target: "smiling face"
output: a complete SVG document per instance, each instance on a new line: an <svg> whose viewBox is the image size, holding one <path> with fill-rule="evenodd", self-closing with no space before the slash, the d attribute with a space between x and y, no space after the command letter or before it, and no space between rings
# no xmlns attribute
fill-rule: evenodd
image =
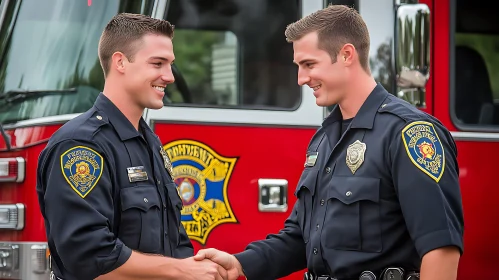
<svg viewBox="0 0 499 280"><path fill-rule="evenodd" d="M317 32L312 32L305 35L299 39L293 42L294 54L294 61L298 66L298 84L301 86L306 85L313 89L316 100L316 104L320 106L330 106L339 103L342 99L345 93L345 87L349 79L349 70L344 63L343 55L341 49L338 54L335 62L332 62L330 54L326 51L318 48L319 44Z"/></svg>
<svg viewBox="0 0 499 280"><path fill-rule="evenodd" d="M172 39L163 35L147 34L142 37L142 42L138 44L137 49L131 61L123 56L122 77L123 86L130 99L142 108L159 109L163 107L164 90L167 85L173 83L174 79L171 66L175 58L173 51Z"/></svg>

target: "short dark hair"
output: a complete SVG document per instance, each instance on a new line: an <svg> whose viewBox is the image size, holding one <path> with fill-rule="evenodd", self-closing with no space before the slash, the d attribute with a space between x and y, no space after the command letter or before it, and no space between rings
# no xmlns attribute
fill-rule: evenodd
<svg viewBox="0 0 499 280"><path fill-rule="evenodd" d="M140 14L120 13L113 17L106 26L100 38L98 49L99 60L105 76L108 74L110 66L110 60L113 54L118 51L123 53L130 61L132 61L143 36L147 34L154 34L163 35L173 39L174 30L174 26L165 20L155 19L145 15Z"/></svg>
<svg viewBox="0 0 499 280"><path fill-rule="evenodd" d="M369 73L369 55L370 39L368 29L364 21L358 12L353 8L343 5L329 5L328 7L313 13L287 26L285 31L286 41L291 42L298 40L308 33L317 32L318 38L318 48L327 51L331 57L333 63L336 62L336 58L340 50L344 44L351 43L356 49L359 55L360 63L364 70Z"/></svg>

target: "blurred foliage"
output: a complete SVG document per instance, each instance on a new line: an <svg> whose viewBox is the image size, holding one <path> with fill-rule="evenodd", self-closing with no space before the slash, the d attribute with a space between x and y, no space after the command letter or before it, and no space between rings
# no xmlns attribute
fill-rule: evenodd
<svg viewBox="0 0 499 280"><path fill-rule="evenodd" d="M176 29L174 35L173 43L175 56L175 63L186 82L193 97L193 103L204 103L202 92L209 90L211 83L211 76L212 50L213 46L223 41L225 32ZM173 103L183 102L183 98L177 88L174 86L169 89L170 95L169 97Z"/></svg>

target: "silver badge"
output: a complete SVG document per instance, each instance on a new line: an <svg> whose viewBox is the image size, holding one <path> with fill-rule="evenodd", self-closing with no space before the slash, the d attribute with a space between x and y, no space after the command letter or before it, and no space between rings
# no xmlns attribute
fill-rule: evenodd
<svg viewBox="0 0 499 280"><path fill-rule="evenodd" d="M145 171L143 166L139 166L135 167L128 167L127 170L128 175L130 183L131 182L146 181L148 180L148 176L146 171Z"/></svg>
<svg viewBox="0 0 499 280"><path fill-rule="evenodd" d="M167 170L172 179L174 179L173 174L172 164L166 152L162 147L160 150L160 152L163 158L164 162L165 169Z"/></svg>
<svg viewBox="0 0 499 280"><path fill-rule="evenodd" d="M318 152L308 152L306 156L306 160L304 166L307 167L311 167L315 166L316 160L317 160Z"/></svg>
<svg viewBox="0 0 499 280"><path fill-rule="evenodd" d="M366 149L366 144L361 142L357 140L352 144L348 146L346 157L346 163L348 167L349 167L353 174L357 171L364 161L364 156Z"/></svg>

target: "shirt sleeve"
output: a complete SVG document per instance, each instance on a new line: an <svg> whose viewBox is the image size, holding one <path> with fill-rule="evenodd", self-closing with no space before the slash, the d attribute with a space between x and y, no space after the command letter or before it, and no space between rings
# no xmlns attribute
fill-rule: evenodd
<svg viewBox="0 0 499 280"><path fill-rule="evenodd" d="M439 124L426 121L415 121L406 125L402 130L398 132L390 147L391 168L395 189L398 195L401 208L409 233L415 244L416 249L421 257L430 251L445 246L456 246L463 254L463 243L464 221L458 174L457 151L455 144L449 132Z"/></svg>
<svg viewBox="0 0 499 280"><path fill-rule="evenodd" d="M194 252L193 246L192 243L189 238L183 225L181 224L180 223L179 234L180 234L179 238L178 254L178 258L188 258L193 256Z"/></svg>
<svg viewBox="0 0 499 280"><path fill-rule="evenodd" d="M301 230L298 223L297 214L297 207L298 203L296 203L291 214L285 222L285 226L279 233L268 235L266 239L254 242L249 244L244 252L235 255L242 267L245 275L248 280L271 280L286 276L292 273L300 270L306 268L306 246L303 239Z"/></svg>
<svg viewBox="0 0 499 280"><path fill-rule="evenodd" d="M58 255L64 266L71 274L81 276L81 279L93 279L101 275L112 271L126 262L132 253L131 249L126 246L112 233L110 228L114 222L113 188L111 178L111 164L97 145L84 141L67 140L57 144L49 150L43 152L40 158L38 181L39 198L43 206L41 210L46 222L48 239L52 240Z"/></svg>

